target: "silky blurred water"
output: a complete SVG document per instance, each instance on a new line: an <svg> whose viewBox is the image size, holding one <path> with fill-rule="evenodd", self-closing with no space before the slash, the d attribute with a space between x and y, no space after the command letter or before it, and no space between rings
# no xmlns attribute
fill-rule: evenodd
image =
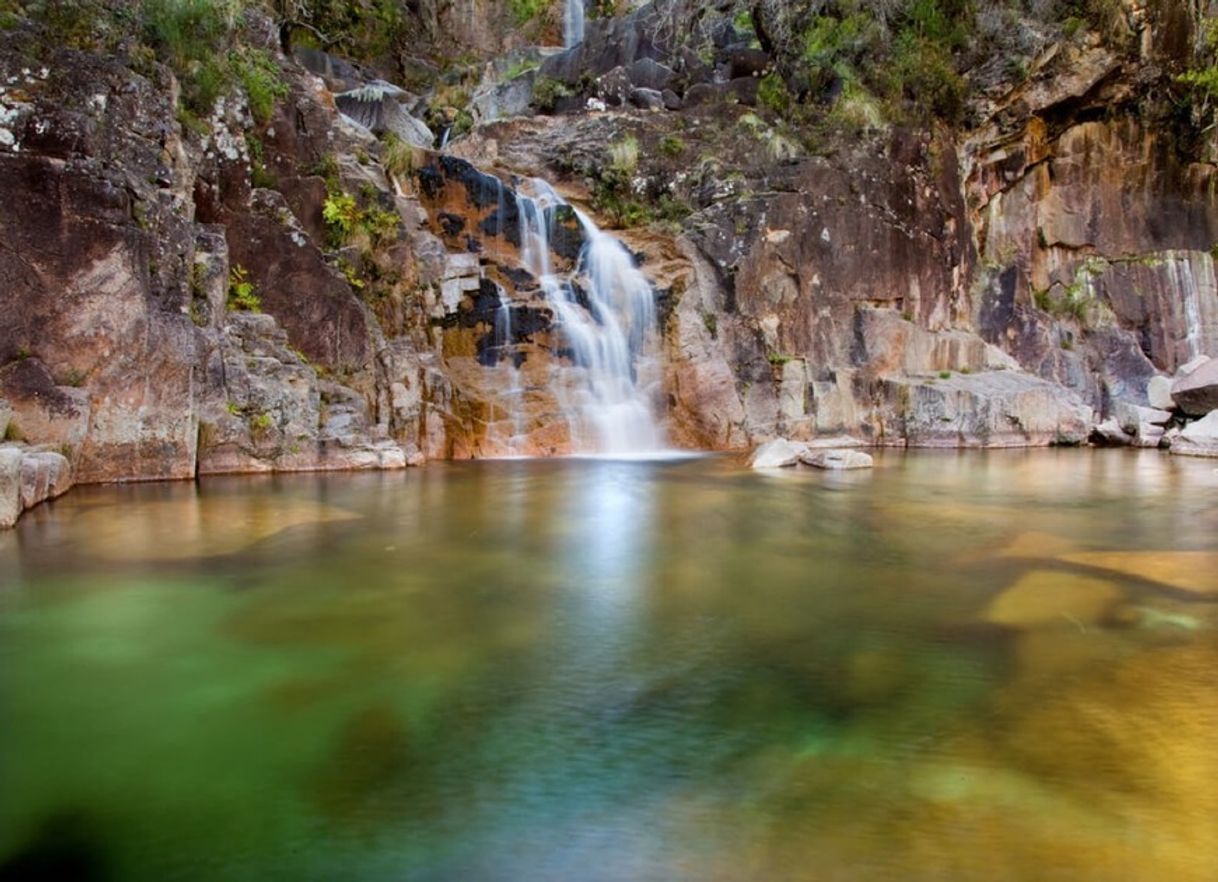
<svg viewBox="0 0 1218 882"><path fill-rule="evenodd" d="M665 462L519 461L442 465L396 474L207 479L201 483L79 488L0 536L0 877L130 880L770 880L1088 880L1212 882L1218 878L1218 476L1215 463L1150 453L1065 451L880 454L874 472L751 474L725 458Z"/></svg>

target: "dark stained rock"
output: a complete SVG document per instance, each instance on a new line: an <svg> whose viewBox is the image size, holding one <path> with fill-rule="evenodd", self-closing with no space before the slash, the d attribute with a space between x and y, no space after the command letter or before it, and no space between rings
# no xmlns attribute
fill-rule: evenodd
<svg viewBox="0 0 1218 882"><path fill-rule="evenodd" d="M594 87L595 96L601 99L610 107L618 107L626 104L629 100L634 89L629 73L623 66L613 69L596 80Z"/></svg>
<svg viewBox="0 0 1218 882"><path fill-rule="evenodd" d="M678 65L681 71L681 78L686 89L698 83L710 83L714 77L714 68L708 64L694 51L688 47L682 47L677 50Z"/></svg>
<svg viewBox="0 0 1218 882"><path fill-rule="evenodd" d="M746 76L732 79L724 87L725 95L735 99L738 103L748 106L756 105L759 86L759 81L756 77Z"/></svg>
<svg viewBox="0 0 1218 882"><path fill-rule="evenodd" d="M36 439L41 443L53 442L75 450L84 439L88 430L91 405L88 393L82 389L57 385L46 365L38 357L30 357L11 362L0 369L0 395L8 400L14 416L10 417L20 437Z"/></svg>
<svg viewBox="0 0 1218 882"><path fill-rule="evenodd" d="M766 232L749 237L747 249L735 263L736 302L742 313L764 320L768 314L779 319L771 347L780 352L806 354L818 364L849 364L854 342L854 318L856 306L888 304L912 317L950 314L958 277L968 272L973 259L957 189L917 171L931 147L929 142L897 137L885 156L852 154L848 173L836 164L820 160L805 162L792 172L791 193L776 193L766 202ZM853 191L865 186L867 197L860 200Z"/></svg>
<svg viewBox="0 0 1218 882"><path fill-rule="evenodd" d="M1147 389L1150 380L1156 373L1154 366L1138 344L1137 338L1113 328L1099 328L1086 333L1087 351L1093 354L1092 372L1101 380L1105 403L1117 400L1124 400L1143 405L1149 404Z"/></svg>
<svg viewBox="0 0 1218 882"><path fill-rule="evenodd" d="M434 232L446 242L451 250L483 250L480 236L498 239L514 248L520 248L520 202L516 190L495 176L484 173L467 160L445 155L434 157L417 172L423 204L431 209ZM545 221L548 231L551 252L569 265L579 258L584 243L583 231L572 208L565 204L545 208Z"/></svg>
<svg viewBox="0 0 1218 882"><path fill-rule="evenodd" d="M336 93L358 88L366 81L366 75L348 60L311 47L294 47L292 51L293 58L311 73L321 77L331 91Z"/></svg>
<svg viewBox="0 0 1218 882"><path fill-rule="evenodd" d="M1179 409L1192 416L1203 416L1218 409L1218 357L1206 362L1174 383L1171 390L1172 399Z"/></svg>
<svg viewBox="0 0 1218 882"><path fill-rule="evenodd" d="M661 111L666 109L662 94L654 89L637 88L632 90L630 98L631 102L634 106L644 110Z"/></svg>
<svg viewBox="0 0 1218 882"><path fill-rule="evenodd" d="M660 20L663 13L651 3L624 17L592 19L588 22L583 42L562 53L548 57L542 64L541 75L575 85L586 74L600 76L617 67L629 67L639 60L663 61L669 56L660 42L662 38Z"/></svg>
<svg viewBox="0 0 1218 882"><path fill-rule="evenodd" d="M632 85L638 88L654 90L660 92L670 87L674 80L675 74L671 68L658 62L651 58L640 58L632 63L629 68L629 79Z"/></svg>
<svg viewBox="0 0 1218 882"><path fill-rule="evenodd" d="M733 48L727 52L727 60L730 78L757 77L765 73L771 64L771 57L765 50L749 48Z"/></svg>
<svg viewBox="0 0 1218 882"><path fill-rule="evenodd" d="M693 85L686 91L683 99L686 106L696 106L713 100L719 95L719 91L714 85L704 82L700 82Z"/></svg>

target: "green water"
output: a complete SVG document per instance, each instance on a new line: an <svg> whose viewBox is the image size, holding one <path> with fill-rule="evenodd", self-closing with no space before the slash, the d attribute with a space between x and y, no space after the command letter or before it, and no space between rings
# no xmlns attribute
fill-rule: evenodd
<svg viewBox="0 0 1218 882"><path fill-rule="evenodd" d="M732 880L1072 880L1213 882L1218 876L1218 465L1148 452L1036 452L882 455L873 473L753 475L722 459L651 463L572 461L442 465L400 474L216 479L190 484L78 489L0 536L0 877L147 880Z"/></svg>

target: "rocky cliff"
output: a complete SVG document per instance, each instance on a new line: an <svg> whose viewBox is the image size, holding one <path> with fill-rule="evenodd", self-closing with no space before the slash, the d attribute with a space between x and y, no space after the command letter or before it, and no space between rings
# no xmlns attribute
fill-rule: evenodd
<svg viewBox="0 0 1218 882"><path fill-rule="evenodd" d="M1212 61L1213 5L1192 0L1092 4L1049 18L1016 11L962 36L919 20L866 13L870 48L835 35L852 19L833 3L592 4L585 41L569 50L529 47L560 38L562 4L354 4L347 19L320 19L298 3L187 5L216 15L172 30L183 5L79 0L62 5L0 2L0 251L0 393L9 442L65 457L77 482L186 478L215 472L399 467L431 459L502 454L509 434L530 453L565 453L571 438L558 400L573 368L561 328L522 262L509 207L529 177L543 177L626 241L655 287L664 356L660 416L673 443L729 451L771 439L840 436L882 445L989 446L1082 443L1108 421L1100 437L1158 446L1186 424L1169 391L1176 372L1218 352L1218 145L1203 74ZM558 222L553 259L570 267L580 257L579 224ZM384 6L397 38L372 44L359 16ZM864 59L879 45L904 77L894 84Z"/></svg>

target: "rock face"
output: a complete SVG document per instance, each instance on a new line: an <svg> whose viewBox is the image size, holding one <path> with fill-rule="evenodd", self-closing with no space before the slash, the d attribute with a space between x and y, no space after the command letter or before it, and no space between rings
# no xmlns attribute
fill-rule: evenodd
<svg viewBox="0 0 1218 882"><path fill-rule="evenodd" d="M24 209L0 217L0 344L0 385L13 410L13 419L30 440L71 447L81 481L192 477L197 432L194 411L198 338L189 316L189 289L179 281L191 243L190 224L175 212L175 194L164 183L163 150L175 141L165 122L174 115L166 95L116 62L85 55L56 67L58 83L40 80L27 84L28 101L19 109L22 151L0 153L0 188ZM6 45L1 53L5 75L20 77L16 54Z"/></svg>
<svg viewBox="0 0 1218 882"><path fill-rule="evenodd" d="M401 89L389 83L379 81L336 95L334 99L337 107L342 113L377 135L391 133L405 143L417 147L429 149L435 145L435 136L425 123L411 115L406 105L418 100Z"/></svg>
<svg viewBox="0 0 1218 882"><path fill-rule="evenodd" d="M457 81L420 59L399 59L410 89L316 49L279 57L270 22L251 12L249 33L263 35L287 86L270 119L258 120L235 91L192 127L176 122L178 85L167 67L130 55L33 46L20 30L0 29L0 188L20 210L0 216L0 434L63 452L80 482L192 477L210 472L395 467L429 458L564 453L572 441L559 404L579 376L561 323L522 261L517 195L540 175L585 209L610 217L654 286L666 363L655 381L669 438L682 446L741 451L783 436L765 459L783 462L827 438L878 446L993 447L1082 443L1096 427L1110 442L1161 445L1169 409L1200 417L1218 406L1218 369L1197 359L1218 352L1218 289L1212 247L1218 239L1218 152L1213 131L1142 113L1141 95L1192 62L1201 7L1130 10L1124 49L1089 34L1047 45L1018 83L981 69L963 127L890 127L869 118L818 143L796 136L761 88L787 62L772 46L752 44L717 4L626 4L624 14L591 19L583 43L565 51L526 49L485 61L525 41L508 3L482 4L479 16L427 0L409 5L423 47L467 48L486 64ZM574 209L549 216L551 259L562 272L578 264L585 238ZM425 149L436 135L420 119L451 121L465 113L448 153L390 154L377 132ZM1181 431L1176 452L1207 449L1206 419ZM671 35L685 12L700 53ZM543 15L524 29L533 38L557 35ZM764 23L785 7L767 1L755 9ZM228 304L245 285L251 302Z"/></svg>
<svg viewBox="0 0 1218 882"><path fill-rule="evenodd" d="M238 314L229 317L219 352L226 396L223 406L204 411L201 426L202 442L198 465L199 474L242 472L369 468L400 468L406 465L406 452L382 433L378 438L365 402L359 394L336 383L323 381L314 369L287 345L288 335L270 315Z"/></svg>

